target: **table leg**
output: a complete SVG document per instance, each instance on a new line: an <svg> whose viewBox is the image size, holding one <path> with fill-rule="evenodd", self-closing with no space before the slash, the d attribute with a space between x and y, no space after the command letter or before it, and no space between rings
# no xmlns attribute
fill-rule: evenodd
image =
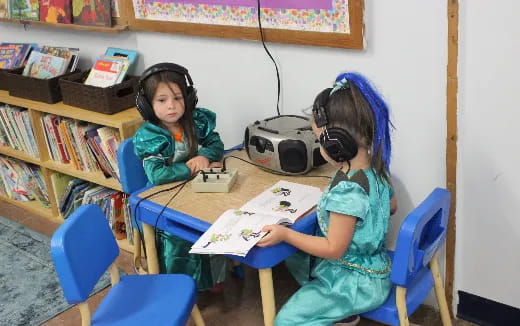
<svg viewBox="0 0 520 326"><path fill-rule="evenodd" d="M148 274L159 274L159 266L156 246L155 239L155 233L154 228L150 225L146 223L142 223L143 229L144 238L146 249L148 269Z"/></svg>
<svg viewBox="0 0 520 326"><path fill-rule="evenodd" d="M273 282L272 275L272 268L266 268L264 269L259 269L259 275L262 303L264 323L265 326L273 326L275 317L275 302Z"/></svg>

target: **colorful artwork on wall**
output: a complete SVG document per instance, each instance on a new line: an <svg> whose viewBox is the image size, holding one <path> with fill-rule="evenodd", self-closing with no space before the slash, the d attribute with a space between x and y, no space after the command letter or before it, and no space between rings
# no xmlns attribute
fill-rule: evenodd
<svg viewBox="0 0 520 326"><path fill-rule="evenodd" d="M188 23L193 23L228 26L253 27L258 27L258 17L257 0L133 0L135 15L135 19ZM348 34L350 33L348 0L262 0L261 4L262 26L266 28L301 31Z"/></svg>

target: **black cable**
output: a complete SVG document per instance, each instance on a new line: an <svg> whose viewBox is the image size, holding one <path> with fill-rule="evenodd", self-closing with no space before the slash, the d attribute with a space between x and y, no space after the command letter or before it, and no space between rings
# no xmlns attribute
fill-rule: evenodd
<svg viewBox="0 0 520 326"><path fill-rule="evenodd" d="M195 174L185 181L168 188L163 189L155 192L139 199L134 208L134 213L132 217L134 221L141 239L141 242L143 246L144 252L146 258L146 244L144 240L143 230L141 230L139 222L137 218L137 210L139 206L143 200L148 199L161 193L176 189L176 188L183 187L188 182L194 179L197 174ZM171 201L180 191L180 189L173 197L169 199L168 203L163 207L156 220L155 225L156 226L160 216ZM136 269L135 262L134 260L134 269Z"/></svg>
<svg viewBox="0 0 520 326"><path fill-rule="evenodd" d="M262 26L261 23L261 7L260 0L257 0L257 6L258 22L261 38L262 44L264 49L274 64L275 66L277 78L277 111L278 117L280 114L280 110L279 106L280 100L280 93L281 85L279 71L277 64L267 47L265 43L265 39Z"/></svg>
<svg viewBox="0 0 520 326"><path fill-rule="evenodd" d="M179 183L179 188L177 191L168 201L163 207L157 217L154 225L154 237L156 245L156 248L158 243L157 234L158 234L157 229L158 222L160 217L165 210L171 202L180 192L188 182L192 180L194 178L191 178L186 181L180 184Z"/></svg>
<svg viewBox="0 0 520 326"><path fill-rule="evenodd" d="M226 169L226 162L225 164L226 159L230 158L234 158L242 161L252 165L269 171L275 174L282 175L288 175L275 170L274 170L258 164L253 163L237 156L229 155L230 156L225 156L223 159L223 164L222 171L223 173ZM288 176L308 177L317 177L331 179L331 177L330 176L312 175L290 175Z"/></svg>

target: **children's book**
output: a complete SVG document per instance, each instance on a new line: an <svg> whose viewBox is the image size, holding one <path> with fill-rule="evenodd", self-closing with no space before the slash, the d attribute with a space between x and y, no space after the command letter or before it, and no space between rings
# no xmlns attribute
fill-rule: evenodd
<svg viewBox="0 0 520 326"><path fill-rule="evenodd" d="M40 21L68 24L72 23L72 15L71 0L40 0Z"/></svg>
<svg viewBox="0 0 520 326"><path fill-rule="evenodd" d="M35 0L11 0L9 5L10 9L10 18L15 19L26 20L30 20L39 21L39 1Z"/></svg>
<svg viewBox="0 0 520 326"><path fill-rule="evenodd" d="M110 27L112 23L111 10L111 0L72 0L73 24L88 25L105 26Z"/></svg>
<svg viewBox="0 0 520 326"><path fill-rule="evenodd" d="M10 0L0 0L0 18L8 18L10 17L9 4Z"/></svg>
<svg viewBox="0 0 520 326"><path fill-rule="evenodd" d="M273 224L281 224L290 225L315 206L321 196L321 192L319 188L281 180L248 202L239 209L231 209L224 212L191 248L190 253L207 254L229 254L241 256L245 256L249 251L265 234L262 230L263 226Z"/></svg>
<svg viewBox="0 0 520 326"><path fill-rule="evenodd" d="M84 83L88 85L99 87L107 87L112 86L118 83L120 78L120 74L124 71L125 65L122 60L120 61L116 61L101 57L97 59L94 65L86 79Z"/></svg>
<svg viewBox="0 0 520 326"><path fill-rule="evenodd" d="M105 53L105 56L122 57L127 58L129 62L128 73L133 75L134 71L134 67L135 67L138 56L138 52L134 50L131 50L118 48L108 47Z"/></svg>

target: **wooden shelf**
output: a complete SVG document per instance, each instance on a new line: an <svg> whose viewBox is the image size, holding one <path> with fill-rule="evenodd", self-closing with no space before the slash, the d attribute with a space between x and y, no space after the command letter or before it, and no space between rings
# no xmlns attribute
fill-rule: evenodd
<svg viewBox="0 0 520 326"><path fill-rule="evenodd" d="M37 200L25 202L13 200L5 196L0 196L0 200L2 200L59 223L64 221L59 212L58 205L51 179L52 173L57 172L91 182L118 191L122 191L121 185L114 177L106 178L102 172L89 172L78 170L71 164L65 164L52 160L45 140L46 136L41 121L45 112L59 116L92 123L117 129L120 139L131 138L143 121L136 108L131 108L112 115L108 115L63 104L62 102L51 104L10 96L7 91L0 91L0 102L28 109L32 128L40 156L40 158L36 158L29 155L24 151L16 150L10 147L0 145L0 154L15 158L25 162L40 166L49 197L51 208L44 208ZM118 241L119 247L126 251L133 252L133 247L126 239Z"/></svg>
<svg viewBox="0 0 520 326"><path fill-rule="evenodd" d="M28 211L37 215L43 216L53 221L61 223L63 219L54 215L52 212L51 208L46 208L42 206L39 202L35 200L31 201L20 201L11 199L5 196L0 195L0 199L16 206L27 210Z"/></svg>
<svg viewBox="0 0 520 326"><path fill-rule="evenodd" d="M42 112L49 113L61 116L94 123L119 129L128 127L136 123L141 124L142 120L140 115L136 108L132 108L110 115L100 113L75 107L63 104L63 102L52 104L11 96L8 93L8 91L2 90L0 93L0 102L8 103L14 105Z"/></svg>
<svg viewBox="0 0 520 326"><path fill-rule="evenodd" d="M72 24L66 24L46 22L28 20L24 20L5 18L0 18L0 22L15 24L28 25L48 27L52 28L65 29L96 32L109 33L116 34L128 30L128 25L115 25L111 27L97 26L91 26Z"/></svg>
<svg viewBox="0 0 520 326"><path fill-rule="evenodd" d="M118 182L113 178L106 178L101 171L95 172L88 172L75 169L72 165L68 164L64 164L49 160L50 161L41 162L41 166L49 169L55 171L72 176L89 181L102 186L110 188L115 190L122 191L122 188L119 182Z"/></svg>
<svg viewBox="0 0 520 326"><path fill-rule="evenodd" d="M41 165L41 163L39 159L29 155L22 151L16 150L10 147L0 145L0 154L3 154L12 157L37 165Z"/></svg>

